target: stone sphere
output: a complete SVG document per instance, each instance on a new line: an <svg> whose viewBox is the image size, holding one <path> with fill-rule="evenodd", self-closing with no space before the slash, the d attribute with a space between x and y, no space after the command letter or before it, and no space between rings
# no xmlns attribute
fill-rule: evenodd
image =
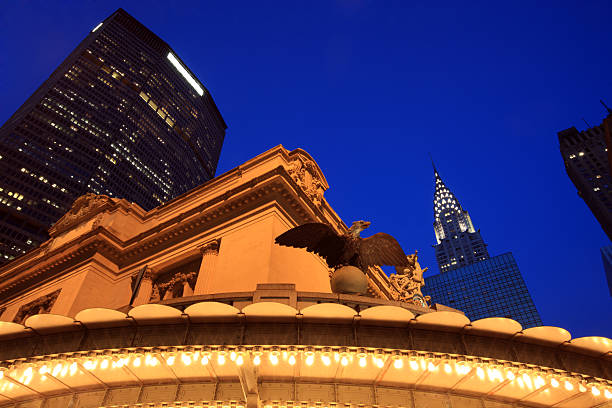
<svg viewBox="0 0 612 408"><path fill-rule="evenodd" d="M368 288L368 282L364 273L358 268L354 266L344 266L337 269L332 273L331 280L331 288L333 293L346 294L365 294Z"/></svg>

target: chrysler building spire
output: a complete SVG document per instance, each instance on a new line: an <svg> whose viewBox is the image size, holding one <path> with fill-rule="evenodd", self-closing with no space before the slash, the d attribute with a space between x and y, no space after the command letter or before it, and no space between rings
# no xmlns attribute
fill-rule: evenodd
<svg viewBox="0 0 612 408"><path fill-rule="evenodd" d="M457 198L443 182L432 160L435 180L435 189L433 202L434 216L434 227L437 243L434 247L438 264L441 272L452 270L489 258L488 251L479 231L475 230L468 212L462 208Z"/></svg>

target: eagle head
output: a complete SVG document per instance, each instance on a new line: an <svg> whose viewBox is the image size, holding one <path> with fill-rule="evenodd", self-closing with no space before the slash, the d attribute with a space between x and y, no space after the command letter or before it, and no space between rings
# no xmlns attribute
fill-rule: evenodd
<svg viewBox="0 0 612 408"><path fill-rule="evenodd" d="M359 220L361 221L354 221L348 231L348 233L354 237L358 237L360 236L360 232L364 230L369 227L371 223L368 221Z"/></svg>

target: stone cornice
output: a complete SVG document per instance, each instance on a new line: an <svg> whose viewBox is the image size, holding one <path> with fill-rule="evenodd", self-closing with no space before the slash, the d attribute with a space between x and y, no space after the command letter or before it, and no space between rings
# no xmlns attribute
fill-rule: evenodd
<svg viewBox="0 0 612 408"><path fill-rule="evenodd" d="M0 298L8 300L20 294L35 285L48 280L75 267L90 258L96 253L100 253L111 262L122 268L195 236L235 217L237 211L246 207L256 207L272 201L277 201L289 216L295 220L297 224L318 221L324 222L328 220L322 209L312 203L305 193L297 184L284 167L280 166L272 170L200 204L169 219L128 240L122 240L103 225L94 226L95 228L56 248L50 249L49 241L32 252L30 256L9 264L0 270ZM103 211L121 211L130 212L129 205L125 200L120 200L111 205L105 206ZM131 215L141 220L149 216L131 212ZM344 225L338 217L336 227L341 232Z"/></svg>

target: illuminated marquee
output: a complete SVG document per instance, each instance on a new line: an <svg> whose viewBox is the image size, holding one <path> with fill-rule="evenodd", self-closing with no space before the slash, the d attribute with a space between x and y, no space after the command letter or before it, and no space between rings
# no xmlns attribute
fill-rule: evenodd
<svg viewBox="0 0 612 408"><path fill-rule="evenodd" d="M173 65L182 75L186 80L196 91L201 97L204 92L202 88L198 83L189 73L185 68L171 52L167 56L168 59Z"/></svg>

